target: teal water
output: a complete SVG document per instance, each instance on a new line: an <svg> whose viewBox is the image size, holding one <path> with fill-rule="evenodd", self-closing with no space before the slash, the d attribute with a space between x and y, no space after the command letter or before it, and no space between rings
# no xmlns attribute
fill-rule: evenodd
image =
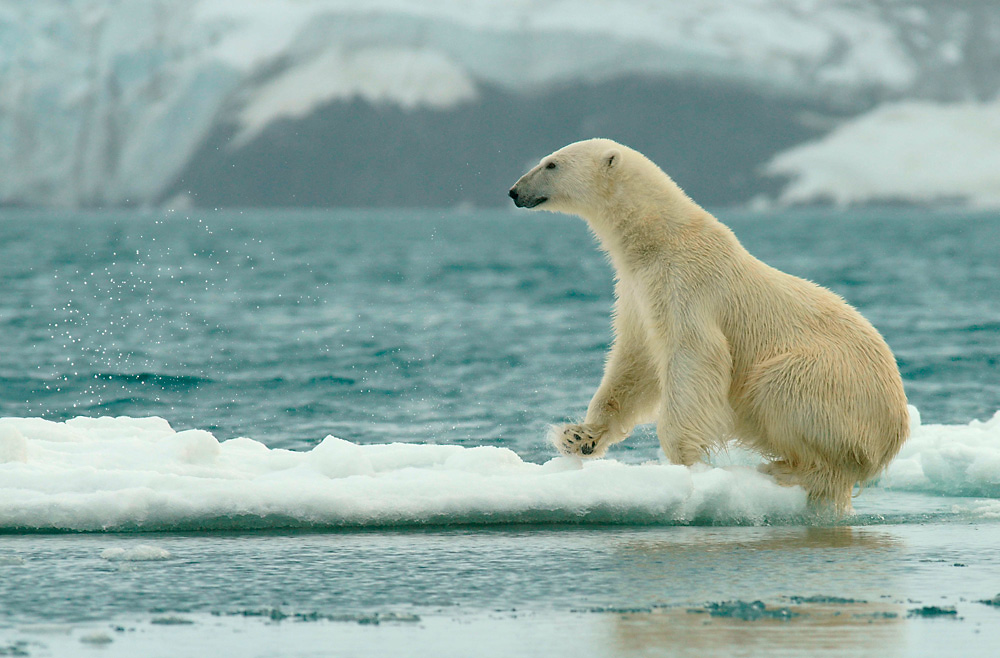
<svg viewBox="0 0 1000 658"><path fill-rule="evenodd" d="M0 218L0 324L5 346L0 363L0 414L64 419L79 415L160 415L177 428L204 428L224 438L249 435L274 447L306 447L328 432L356 442L402 441L505 445L539 460L548 448L537 441L547 424L581 415L599 379L609 336L612 272L579 219L545 213L405 211L244 211L186 216L131 212L78 215L6 211ZM925 423L965 423L1000 410L1000 259L1000 215L916 211L800 212L773 215L721 214L750 251L769 264L834 289L882 330L897 356L911 403L919 408Z"/></svg>
<svg viewBox="0 0 1000 658"><path fill-rule="evenodd" d="M545 213L392 211L252 211L182 215L133 212L81 214L4 211L0 216L0 415L64 420L78 416L161 416L176 429L206 429L222 439L247 435L274 448L309 449L329 433L356 443L406 442L506 447L539 464L553 455L543 436L549 424L581 416L600 377L608 338L613 274L580 220ZM290 531L182 534L0 535L0 656L7 646L49 656L63 640L25 635L32 626L63 623L76 649L84 631L108 632L113 647L128 647L136 636L110 629L127 622L167 636L170 625L148 625L159 615L189 616L195 643L221 642L210 621L241 615L310 615L334 638L373 615L413 615L423 622L386 624L404 639L390 648L428 646L427 655L440 655L440 632L469 640L450 620L532 637L569 624L618 626L616 633L647 639L639 645L595 643L592 652L571 643L573 655L665 655L692 642L702 618L686 609L732 600L793 607L795 596L851 599L854 609L806 610L810 632L833 624L849 639L862 632L844 619L893 619L887 655L935 655L938 639L950 633L969 655L994 655L1000 610L976 602L1000 594L1000 526L994 517L954 520L946 512L970 500L928 495L888 494L858 501L859 517L838 527L638 527L553 525L306 533ZM909 398L926 423L964 425L1000 410L1000 215L899 210L720 215L752 253L773 266L833 288L881 329L898 358ZM657 458L656 436L644 427L611 456L627 463ZM151 543L170 556L159 561L113 560L105 551ZM906 616L930 605L955 607L965 621ZM270 654L255 646L251 655L309 655L289 643ZM642 629L691 625L686 639ZM357 642L370 649L395 636L387 631ZM304 638L302 627L284 621L285 637ZM737 640L704 650L727 655Z"/></svg>

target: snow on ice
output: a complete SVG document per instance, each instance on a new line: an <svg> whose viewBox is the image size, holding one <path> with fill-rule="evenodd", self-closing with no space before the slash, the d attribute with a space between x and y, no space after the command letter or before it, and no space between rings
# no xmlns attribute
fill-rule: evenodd
<svg viewBox="0 0 1000 658"><path fill-rule="evenodd" d="M755 524L797 519L807 514L803 490L781 487L751 466L698 466L690 468L662 463L624 464L611 459L584 462L560 456L542 464L526 462L508 448L412 444L359 445L330 436L306 453L269 447L246 437L220 441L204 430L175 431L162 418L77 418L61 423L35 418L0 418L0 529L120 530L163 530L280 527L347 527L471 523L688 523ZM958 426L922 425L914 408L914 435L878 486L922 493L1000 498L1000 418ZM105 559L165 559L159 557L108 555ZM985 516L997 511L988 499L979 506Z"/></svg>

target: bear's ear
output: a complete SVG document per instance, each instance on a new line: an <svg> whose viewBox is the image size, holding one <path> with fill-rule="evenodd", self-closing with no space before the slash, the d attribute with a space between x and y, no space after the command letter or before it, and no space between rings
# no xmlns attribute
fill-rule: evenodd
<svg viewBox="0 0 1000 658"><path fill-rule="evenodd" d="M621 155L618 149L611 149L605 153L602 160L603 165L609 170L614 168L620 163Z"/></svg>

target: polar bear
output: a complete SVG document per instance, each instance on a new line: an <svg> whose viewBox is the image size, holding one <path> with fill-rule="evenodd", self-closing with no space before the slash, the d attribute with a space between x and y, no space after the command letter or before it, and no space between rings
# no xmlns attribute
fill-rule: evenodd
<svg viewBox="0 0 1000 658"><path fill-rule="evenodd" d="M877 476L899 451L909 432L907 402L894 356L878 331L838 295L813 283L772 268L749 254L729 229L691 199L668 176L642 154L607 139L592 139L571 144L549 155L517 181L508 193L518 207L576 214L585 219L615 268L614 338L600 386L590 402L584 421L556 429L554 441L562 454L598 457L629 435L636 424L656 420L659 442L671 462L689 466L733 439L771 460L762 469L783 484L804 486L813 505L850 512L853 487Z"/></svg>

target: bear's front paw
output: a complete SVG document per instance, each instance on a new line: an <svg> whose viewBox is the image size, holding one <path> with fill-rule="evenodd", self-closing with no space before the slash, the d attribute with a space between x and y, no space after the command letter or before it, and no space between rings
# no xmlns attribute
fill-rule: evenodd
<svg viewBox="0 0 1000 658"><path fill-rule="evenodd" d="M569 456L579 456L589 458L601 457L606 451L608 442L603 440L606 436L607 430L592 425L580 424L572 424L554 428L552 435L552 442L561 454Z"/></svg>

